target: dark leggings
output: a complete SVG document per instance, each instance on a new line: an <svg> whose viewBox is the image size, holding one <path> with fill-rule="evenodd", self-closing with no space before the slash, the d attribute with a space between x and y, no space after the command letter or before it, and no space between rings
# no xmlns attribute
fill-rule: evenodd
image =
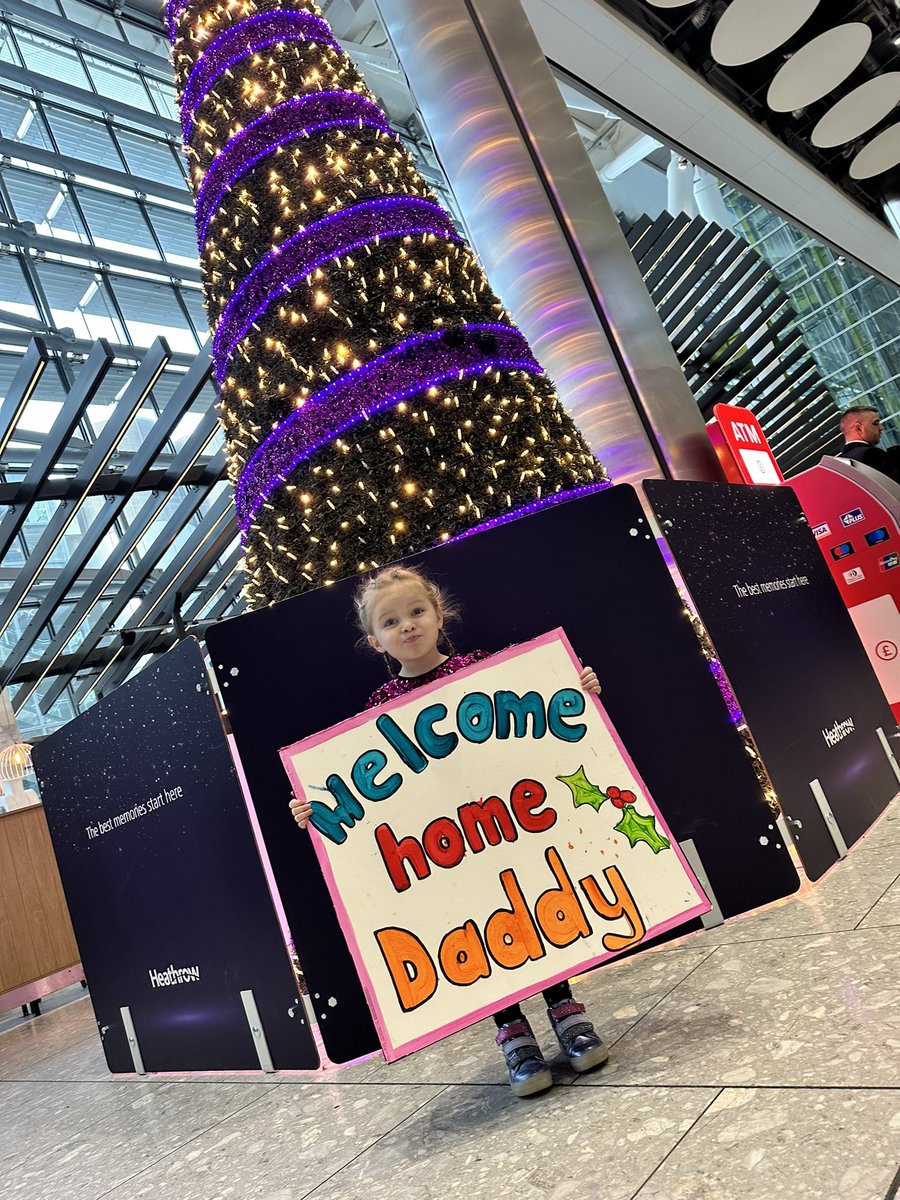
<svg viewBox="0 0 900 1200"><path fill-rule="evenodd" d="M572 999L572 994L568 981L564 981L546 990L542 994L548 1008L564 1000ZM494 1020L498 1028L517 1020L524 1020L524 1015L518 1004L502 1010L494 1014Z"/></svg>

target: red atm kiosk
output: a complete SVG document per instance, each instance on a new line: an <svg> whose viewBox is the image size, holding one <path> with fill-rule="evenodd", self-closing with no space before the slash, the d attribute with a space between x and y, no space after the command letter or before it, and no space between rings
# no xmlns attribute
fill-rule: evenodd
<svg viewBox="0 0 900 1200"><path fill-rule="evenodd" d="M785 481L757 417L748 409L726 404L716 404L713 409L714 419L707 424L707 431L728 482L763 485L778 485Z"/></svg>
<svg viewBox="0 0 900 1200"><path fill-rule="evenodd" d="M825 456L820 464L792 478L789 482L801 504L895 716L900 723L900 501L900 487L883 474L853 460Z"/></svg>
<svg viewBox="0 0 900 1200"><path fill-rule="evenodd" d="M796 493L898 723L900 719L900 505L900 487L883 474L853 460L826 456L819 464L790 479L787 483ZM733 483L779 485L785 482L761 426L752 411L720 403L714 407L715 420L706 426L727 480Z"/></svg>

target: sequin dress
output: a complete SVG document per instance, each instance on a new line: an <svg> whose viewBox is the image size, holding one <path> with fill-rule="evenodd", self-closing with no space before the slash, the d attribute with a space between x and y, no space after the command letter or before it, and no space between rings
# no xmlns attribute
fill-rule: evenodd
<svg viewBox="0 0 900 1200"><path fill-rule="evenodd" d="M466 654L454 654L436 667L429 671L413 677L395 677L383 684L372 693L366 704L367 709L387 702L413 691L419 687L451 675L462 669L484 660L490 656L488 651L476 650Z"/></svg>

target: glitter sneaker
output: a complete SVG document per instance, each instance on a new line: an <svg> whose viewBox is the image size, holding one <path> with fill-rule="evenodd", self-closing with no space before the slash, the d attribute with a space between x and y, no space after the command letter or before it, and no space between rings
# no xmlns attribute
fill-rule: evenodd
<svg viewBox="0 0 900 1200"><path fill-rule="evenodd" d="M565 999L548 1008L547 1013L560 1045L574 1071L581 1073L594 1068L606 1062L609 1056L609 1051L589 1020L585 1019L585 1006L571 999Z"/></svg>
<svg viewBox="0 0 900 1200"><path fill-rule="evenodd" d="M523 1097L547 1090L552 1086L552 1075L544 1059L531 1027L525 1019L517 1019L502 1026L496 1037L496 1042L503 1052L508 1067L510 1088L515 1096Z"/></svg>

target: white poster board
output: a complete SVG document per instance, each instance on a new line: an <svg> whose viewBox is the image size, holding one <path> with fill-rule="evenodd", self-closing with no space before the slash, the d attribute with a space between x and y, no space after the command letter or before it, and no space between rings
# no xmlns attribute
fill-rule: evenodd
<svg viewBox="0 0 900 1200"><path fill-rule="evenodd" d="M297 796L311 800L315 812L310 832L388 1060L396 1059L709 910L710 906L597 699L579 688L579 664L562 630L555 630L288 747L280 752Z"/></svg>

